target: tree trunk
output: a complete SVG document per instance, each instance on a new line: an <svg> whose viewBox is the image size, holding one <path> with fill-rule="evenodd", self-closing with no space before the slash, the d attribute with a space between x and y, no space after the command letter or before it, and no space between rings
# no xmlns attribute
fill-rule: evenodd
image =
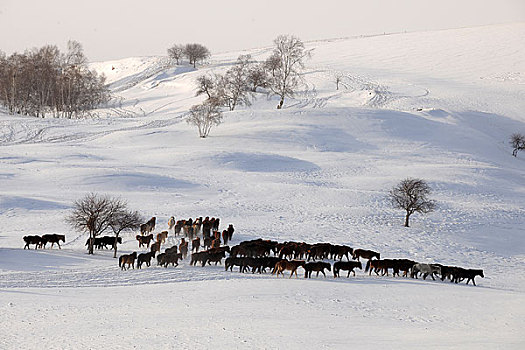
<svg viewBox="0 0 525 350"><path fill-rule="evenodd" d="M404 226L406 227L409 227L409 220L410 214L408 211L405 218L405 222Z"/></svg>
<svg viewBox="0 0 525 350"><path fill-rule="evenodd" d="M284 101L284 97L281 97L281 99L277 107L277 109L281 109L283 105Z"/></svg>
<svg viewBox="0 0 525 350"><path fill-rule="evenodd" d="M117 253L118 237L118 233L115 234L114 249L114 256L112 257L116 258L117 257Z"/></svg>
<svg viewBox="0 0 525 350"><path fill-rule="evenodd" d="M92 254L94 254L93 250L94 238L93 232L90 232L90 236L89 243L88 248L89 246L88 254L94 255Z"/></svg>

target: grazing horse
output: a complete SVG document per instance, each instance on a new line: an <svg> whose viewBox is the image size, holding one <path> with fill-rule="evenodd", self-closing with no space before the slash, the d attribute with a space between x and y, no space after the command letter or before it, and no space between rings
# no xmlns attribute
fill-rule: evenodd
<svg viewBox="0 0 525 350"><path fill-rule="evenodd" d="M153 234L150 234L146 236L136 235L136 240L137 240L139 244L139 248L144 246L145 245L149 248L150 243L153 239Z"/></svg>
<svg viewBox="0 0 525 350"><path fill-rule="evenodd" d="M327 262L309 262L311 263L306 263L304 267L305 273L305 278L311 278L312 272L312 271L316 271L317 272L316 277L320 276L318 275L320 271L324 276L326 279L326 273L325 275L324 269L326 269L331 272L331 264Z"/></svg>
<svg viewBox="0 0 525 350"><path fill-rule="evenodd" d="M134 253L126 255L121 255L119 258L119 267L121 267L121 270L126 270L126 265L127 263L128 267L127 269L129 269L130 265L134 270L135 261L137 257L137 253L136 252L132 252Z"/></svg>
<svg viewBox="0 0 525 350"><path fill-rule="evenodd" d="M435 280L434 275L437 274L441 275L441 266L436 264L430 264L416 263L415 265L414 263L412 270L411 277L417 279L418 274L420 271L423 275L423 276L424 281L429 274L431 276L433 280Z"/></svg>
<svg viewBox="0 0 525 350"><path fill-rule="evenodd" d="M279 274L281 274L284 276L283 270L289 270L291 271L290 275L290 279L295 272L296 275L296 279L297 277L297 271L298 267L305 267L305 261L303 260L296 260L290 261L286 260L282 260L278 262L277 262L275 266L275 270L272 274L276 273L278 278Z"/></svg>
<svg viewBox="0 0 525 350"><path fill-rule="evenodd" d="M138 255L137 260L137 268L140 269L141 269L142 264L145 263L147 267L150 267L152 258L155 258L156 251L151 251L153 252L142 253Z"/></svg>
<svg viewBox="0 0 525 350"><path fill-rule="evenodd" d="M164 244L168 236L168 231L162 231L161 233L157 234L157 241L162 243L163 244Z"/></svg>
<svg viewBox="0 0 525 350"><path fill-rule="evenodd" d="M42 237L42 238L44 249L48 241L49 242L51 243L51 249L56 242L59 247L60 250L61 248L59 241L65 242L65 235L53 234L44 234Z"/></svg>
<svg viewBox="0 0 525 350"><path fill-rule="evenodd" d="M334 278L339 277L340 277L339 272L340 270L344 270L348 271L347 277L348 279L350 274L352 271L355 277L355 273L354 268L357 268L362 269L362 263L360 262L354 261L342 262L344 261L339 261L334 263L333 268Z"/></svg>
<svg viewBox="0 0 525 350"><path fill-rule="evenodd" d="M26 244L25 243L24 249L30 249L29 245L31 244L35 244L35 249L36 249L41 245L42 239L40 236L36 235L33 235L29 236L24 236L23 239Z"/></svg>

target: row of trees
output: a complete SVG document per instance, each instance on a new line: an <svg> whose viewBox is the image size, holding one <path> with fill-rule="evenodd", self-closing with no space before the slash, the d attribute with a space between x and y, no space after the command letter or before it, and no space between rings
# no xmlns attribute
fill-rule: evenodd
<svg viewBox="0 0 525 350"><path fill-rule="evenodd" d="M4 53L0 51L0 104L6 107L9 112L40 117L48 115L71 118L75 116L79 116L109 101L110 95L103 76L99 76L96 72L89 70L87 66L87 59L84 54L81 44L75 41L68 41L67 53L61 53L56 46L48 45L38 49L29 50L21 54L15 53L7 57Z"/></svg>
<svg viewBox="0 0 525 350"><path fill-rule="evenodd" d="M197 61L202 61L210 57L211 53L206 47L201 44L194 43L184 45L176 44L168 49L168 55L171 59L175 60L178 66L183 58L187 58L190 64L192 64L195 69Z"/></svg>
<svg viewBox="0 0 525 350"><path fill-rule="evenodd" d="M207 137L213 125L219 125L222 120L221 108L225 107L232 111L239 105L249 105L255 92L260 88L264 88L268 92L279 97L278 109L282 108L285 98L294 96L298 88L303 81L301 75L305 59L310 57L310 51L306 50L302 41L294 36L282 35L274 40L274 49L271 56L263 62L253 61L250 55L240 55L235 64L223 74L204 75L197 77L197 96L206 94L207 100L202 104L191 107L187 122L198 127L199 136L203 138ZM170 55L173 57L173 47Z"/></svg>

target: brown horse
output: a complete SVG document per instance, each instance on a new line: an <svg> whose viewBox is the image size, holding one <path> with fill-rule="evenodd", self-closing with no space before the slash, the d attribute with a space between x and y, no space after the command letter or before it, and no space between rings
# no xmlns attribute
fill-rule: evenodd
<svg viewBox="0 0 525 350"><path fill-rule="evenodd" d="M140 226L140 230L142 235L149 233L150 233L155 229L156 221L156 217L153 217L144 224L141 224Z"/></svg>
<svg viewBox="0 0 525 350"><path fill-rule="evenodd" d="M355 260L359 261L360 257L364 258L369 260L365 268L365 272L368 272L368 269L370 265L370 260L374 257L376 257L379 261L380 257L380 253L370 250L359 249L355 249L352 254L352 258Z"/></svg>
<svg viewBox="0 0 525 350"><path fill-rule="evenodd" d="M158 242L152 243L150 249L151 252L156 251L156 252L160 252L161 248L161 243L159 240Z"/></svg>
<svg viewBox="0 0 525 350"><path fill-rule="evenodd" d="M161 243L164 244L168 236L168 231L162 231L161 233L157 234L157 239L155 239L159 242L163 242Z"/></svg>
<svg viewBox="0 0 525 350"><path fill-rule="evenodd" d="M186 259L188 251L188 242L183 238L182 237L181 242L179 245L179 250L182 255L184 259Z"/></svg>
<svg viewBox="0 0 525 350"><path fill-rule="evenodd" d="M275 264L275 271L272 273L276 273L278 278L279 274L282 274L284 278L284 275L283 270L289 270L291 271L290 275L290 279L295 272L296 277L297 279L297 271L298 267L305 267L305 261L303 260L294 260L292 261L282 260Z"/></svg>
<svg viewBox="0 0 525 350"><path fill-rule="evenodd" d="M200 248L200 237L196 237L196 238L192 240L192 252L198 252Z"/></svg>
<svg viewBox="0 0 525 350"><path fill-rule="evenodd" d="M228 243L229 238L229 234L227 230L223 230L222 234L222 238L225 245L229 244Z"/></svg>
<svg viewBox="0 0 525 350"><path fill-rule="evenodd" d="M214 239L212 242L211 248L213 249L214 248L219 248L221 243L220 239Z"/></svg>
<svg viewBox="0 0 525 350"><path fill-rule="evenodd" d="M143 253L142 253L138 255L137 260L137 268L140 269L141 269L142 264L145 263L147 267L150 267L152 258L155 258L156 251L151 252Z"/></svg>
<svg viewBox="0 0 525 350"><path fill-rule="evenodd" d="M233 234L235 230L234 229L233 225L231 224L230 223L227 229L228 233L228 240L231 241L232 239Z"/></svg>
<svg viewBox="0 0 525 350"><path fill-rule="evenodd" d="M153 239L153 234L150 234L146 236L136 235L136 240L137 240L139 244L139 248L144 246L145 245L149 248L150 243Z"/></svg>
<svg viewBox="0 0 525 350"><path fill-rule="evenodd" d="M361 257L365 259L372 259L373 257L377 257L375 258L380 259L380 253L370 250L359 249L355 249L352 254L352 258L355 260L360 261L359 258Z"/></svg>
<svg viewBox="0 0 525 350"><path fill-rule="evenodd" d="M135 261L137 257L137 253L136 252L132 252L134 253L126 255L121 255L119 258L119 267L121 267L121 270L126 270L126 264L128 265L127 269L129 269L130 266L134 268Z"/></svg>

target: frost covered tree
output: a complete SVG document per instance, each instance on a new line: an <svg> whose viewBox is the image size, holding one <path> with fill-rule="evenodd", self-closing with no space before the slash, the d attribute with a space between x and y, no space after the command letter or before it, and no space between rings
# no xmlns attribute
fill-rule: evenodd
<svg viewBox="0 0 525 350"><path fill-rule="evenodd" d="M217 99L213 98L205 101L201 104L192 106L189 111L189 115L187 118L187 123L197 126L200 138L206 138L209 134L210 131L213 126L218 126L222 121L222 113L220 109L220 103Z"/></svg>
<svg viewBox="0 0 525 350"><path fill-rule="evenodd" d="M428 213L434 210L436 206L435 201L428 199L428 197L431 192L429 185L421 179L408 178L403 180L390 191L388 196L394 208L404 209L406 213L404 226L409 228L409 219L412 214L416 212L423 213Z"/></svg>
<svg viewBox="0 0 525 350"><path fill-rule="evenodd" d="M66 222L78 231L89 233L88 248L88 253L93 255L93 248L94 238L100 235L112 226L117 229L125 225L119 232L128 227L129 223L122 222L116 223L128 216L122 214L130 211L127 208L127 203L121 199L107 195L100 195L95 193L91 193L74 202L72 212L66 218Z"/></svg>
<svg viewBox="0 0 525 350"><path fill-rule="evenodd" d="M184 47L185 46L176 44L167 50L167 51L170 58L175 60L177 65L179 65L180 60L184 57Z"/></svg>
<svg viewBox="0 0 525 350"><path fill-rule="evenodd" d="M510 140L510 144L513 148L513 156L516 157L519 150L524 150L525 148L525 135L517 133L515 133L511 135Z"/></svg>
<svg viewBox="0 0 525 350"><path fill-rule="evenodd" d="M209 50L204 46L200 44L196 43L191 43L193 44L186 44L184 48L184 54L188 59L190 64L193 64L194 69L196 67L196 63L197 61L201 61L207 59L211 54Z"/></svg>
<svg viewBox="0 0 525 350"><path fill-rule="evenodd" d="M272 92L280 97L280 101L277 108L281 109L284 103L285 97L293 97L301 81L301 71L304 67L304 60L310 57L310 51L306 50L302 41L296 37L288 35L280 35L274 41L275 46L272 55L267 59L266 64L269 68L270 77L269 82L269 87Z"/></svg>

